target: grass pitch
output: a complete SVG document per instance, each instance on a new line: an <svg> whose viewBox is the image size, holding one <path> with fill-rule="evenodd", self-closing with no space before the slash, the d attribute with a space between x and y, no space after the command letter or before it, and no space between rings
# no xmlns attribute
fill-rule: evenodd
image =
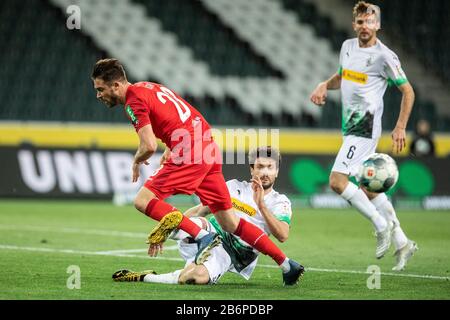
<svg viewBox="0 0 450 320"><path fill-rule="evenodd" d="M268 257L261 257L251 280L247 281L237 275L228 273L215 286L188 286L139 283L116 283L111 280L112 272L122 268L136 270L153 269L160 273L169 272L184 267L173 241L168 241L164 255L157 259L147 257L145 240L148 232L154 224L150 219L139 213L132 206L116 207L107 202L3 200L0 201L0 261L2 273L0 280L0 299L168 299L172 300L233 299L295 299L450 299L450 211L421 212L415 211L399 211L398 216L407 235L418 243L420 249L411 260L405 271L397 273L390 270L395 263L393 250L381 260L375 259L375 239L370 223L354 210L335 210L299 209L294 212L289 240L280 245L288 256L304 264L307 269L300 286L286 288L282 286L281 272ZM368 289L367 282L370 274L365 273L369 265L377 265L381 270L381 289ZM79 266L81 273L81 289L68 289L67 284L70 275L70 266Z"/></svg>

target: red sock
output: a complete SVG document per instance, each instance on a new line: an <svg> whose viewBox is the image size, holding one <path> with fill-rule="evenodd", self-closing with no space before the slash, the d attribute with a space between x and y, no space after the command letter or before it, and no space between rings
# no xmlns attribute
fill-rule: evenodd
<svg viewBox="0 0 450 320"><path fill-rule="evenodd" d="M161 200L156 199L152 199L147 206L145 213L146 215L155 220L159 221L167 214L171 212L178 211L178 209L165 202ZM193 222L187 217L183 216L183 218L178 227L180 229L186 232L191 235L194 239L198 235L201 230L201 228Z"/></svg>
<svg viewBox="0 0 450 320"><path fill-rule="evenodd" d="M254 225L241 218L238 226L234 234L238 236L243 240L252 246L260 252L271 257L275 260L278 265L282 264L286 258L286 256L269 238L263 231Z"/></svg>

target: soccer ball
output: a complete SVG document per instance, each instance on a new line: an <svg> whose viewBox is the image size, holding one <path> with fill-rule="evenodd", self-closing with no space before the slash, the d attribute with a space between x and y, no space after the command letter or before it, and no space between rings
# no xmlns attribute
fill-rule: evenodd
<svg viewBox="0 0 450 320"><path fill-rule="evenodd" d="M371 192L382 193L387 191L393 187L396 183L399 175L397 166L395 160L390 157L388 154L376 153L372 155L360 165L357 176L357 179L361 185Z"/></svg>

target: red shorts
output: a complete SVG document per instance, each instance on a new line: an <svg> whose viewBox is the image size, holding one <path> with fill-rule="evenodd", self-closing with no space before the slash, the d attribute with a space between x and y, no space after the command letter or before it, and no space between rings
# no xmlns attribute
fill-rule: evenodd
<svg viewBox="0 0 450 320"><path fill-rule="evenodd" d="M222 166L221 162L209 164L205 162L197 164L176 164L169 160L147 180L144 186L155 194L159 199L163 200L171 195L180 194L191 194L195 193L200 199L203 205L207 205L210 209L212 213L222 210L226 210L232 208L229 192L222 173Z"/></svg>

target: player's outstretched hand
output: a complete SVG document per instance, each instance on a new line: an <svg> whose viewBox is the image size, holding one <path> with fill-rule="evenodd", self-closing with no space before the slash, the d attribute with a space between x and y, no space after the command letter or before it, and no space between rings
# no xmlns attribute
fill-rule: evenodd
<svg viewBox="0 0 450 320"><path fill-rule="evenodd" d="M258 176L254 176L251 180L252 184L253 196L255 203L258 205L262 202L264 201L264 189L262 185L262 183L259 177Z"/></svg>
<svg viewBox="0 0 450 320"><path fill-rule="evenodd" d="M134 162L132 166L132 183L137 182L138 179L140 175L139 168L140 164L135 162Z"/></svg>
<svg viewBox="0 0 450 320"><path fill-rule="evenodd" d="M156 257L158 254L162 254L163 252L163 244L161 243L159 244L150 244L149 247L148 251L148 255L152 257Z"/></svg>
<svg viewBox="0 0 450 320"><path fill-rule="evenodd" d="M391 135L392 139L393 146L393 151L397 153L401 152L405 147L406 145L406 134L405 129L397 127L395 127Z"/></svg>
<svg viewBox="0 0 450 320"><path fill-rule="evenodd" d="M169 160L171 154L171 150L168 148L166 148L160 160L160 165L162 166L165 162Z"/></svg>
<svg viewBox="0 0 450 320"><path fill-rule="evenodd" d="M327 96L327 84L323 82L319 84L312 93L310 97L311 102L319 106L323 106L325 104Z"/></svg>
<svg viewBox="0 0 450 320"><path fill-rule="evenodd" d="M133 183L138 181L140 174L140 164L145 163L143 164L148 165L149 163L148 161L144 161L142 162L133 162L132 169L132 181Z"/></svg>

